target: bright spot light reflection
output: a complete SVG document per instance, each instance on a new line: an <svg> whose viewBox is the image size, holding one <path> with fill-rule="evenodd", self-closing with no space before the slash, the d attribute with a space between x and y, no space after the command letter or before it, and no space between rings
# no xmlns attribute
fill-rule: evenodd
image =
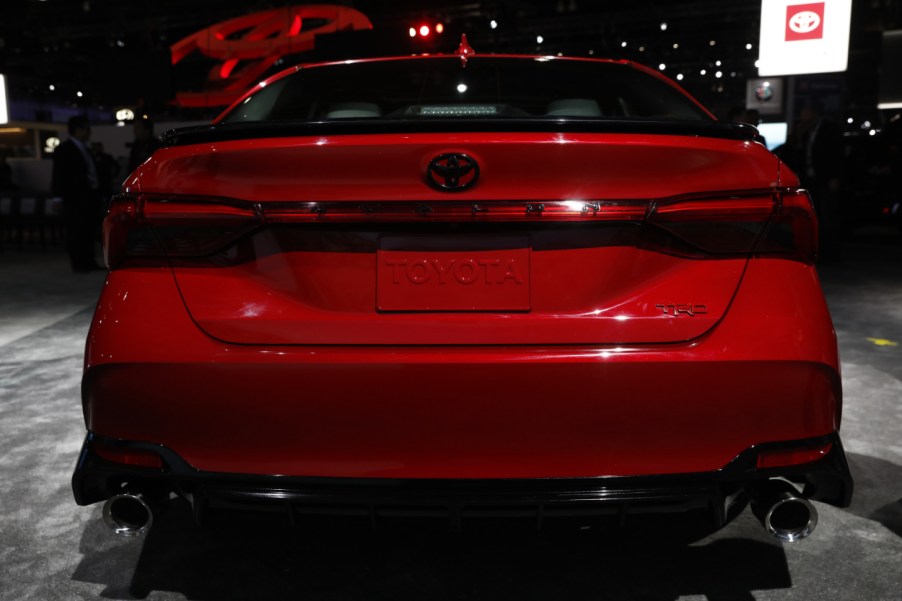
<svg viewBox="0 0 902 601"><path fill-rule="evenodd" d="M600 358L605 359L609 358L618 353L625 352L623 351L627 350L621 347L616 347L615 349L602 351L599 354Z"/></svg>
<svg viewBox="0 0 902 601"><path fill-rule="evenodd" d="M585 201L577 200L568 200L563 203L567 208L572 211L579 212L583 211L586 205Z"/></svg>

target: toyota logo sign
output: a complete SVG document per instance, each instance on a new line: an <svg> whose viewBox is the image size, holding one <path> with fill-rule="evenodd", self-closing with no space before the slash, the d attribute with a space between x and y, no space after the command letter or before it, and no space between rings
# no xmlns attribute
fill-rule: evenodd
<svg viewBox="0 0 902 601"><path fill-rule="evenodd" d="M761 10L758 67L758 77L765 78L786 75L841 72L847 69L852 6L854 0L761 0Z"/></svg>
<svg viewBox="0 0 902 601"><path fill-rule="evenodd" d="M786 33L786 41L806 40L823 38L823 31L825 2L787 6Z"/></svg>

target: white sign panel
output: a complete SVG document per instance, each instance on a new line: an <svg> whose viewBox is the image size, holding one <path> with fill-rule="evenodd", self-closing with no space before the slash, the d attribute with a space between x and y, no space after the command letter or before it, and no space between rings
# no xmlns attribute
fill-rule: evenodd
<svg viewBox="0 0 902 601"><path fill-rule="evenodd" d="M0 73L0 124L8 123L9 119L5 76Z"/></svg>
<svg viewBox="0 0 902 601"><path fill-rule="evenodd" d="M784 75L836 72L845 71L847 67L852 0L825 0L818 2L799 0L762 0L759 65L759 76L766 77Z"/></svg>

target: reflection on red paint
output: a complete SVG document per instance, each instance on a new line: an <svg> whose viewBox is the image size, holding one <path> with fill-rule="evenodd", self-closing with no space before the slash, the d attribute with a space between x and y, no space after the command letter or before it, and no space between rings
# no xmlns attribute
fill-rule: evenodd
<svg viewBox="0 0 902 601"><path fill-rule="evenodd" d="M185 38L171 46L172 64L176 65L188 56L198 52L220 63L210 70L204 92L176 92L176 103L183 107L213 107L229 105L267 73L282 57L310 51L314 48L316 35L341 31L372 29L372 23L363 13L347 7L331 5L302 5L263 11L221 22ZM304 19L313 20L322 24L302 31Z"/></svg>
<svg viewBox="0 0 902 601"><path fill-rule="evenodd" d="M239 60L237 59L229 59L222 65L219 72L222 79L228 79L236 65L238 64Z"/></svg>

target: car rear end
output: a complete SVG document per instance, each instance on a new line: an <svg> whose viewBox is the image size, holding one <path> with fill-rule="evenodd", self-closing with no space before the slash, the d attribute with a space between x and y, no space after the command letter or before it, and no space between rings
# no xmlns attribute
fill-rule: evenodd
<svg viewBox="0 0 902 601"><path fill-rule="evenodd" d="M290 513L352 513L378 520L389 515L444 515L455 521L489 515L550 516L589 513L616 514L704 509L721 525L736 501L750 495L765 513L783 505L804 522L811 522L810 498L848 505L852 484L840 442L841 387L835 337L814 266L816 225L809 198L792 173L756 141L753 128L720 124L661 76L627 63L523 57L461 56L355 61L298 69L262 84L210 127L178 131L131 177L106 218L104 232L109 274L88 339L83 395L88 436L72 483L81 504L127 496L151 506L176 492L191 500L198 515L211 508L276 508Z"/></svg>

